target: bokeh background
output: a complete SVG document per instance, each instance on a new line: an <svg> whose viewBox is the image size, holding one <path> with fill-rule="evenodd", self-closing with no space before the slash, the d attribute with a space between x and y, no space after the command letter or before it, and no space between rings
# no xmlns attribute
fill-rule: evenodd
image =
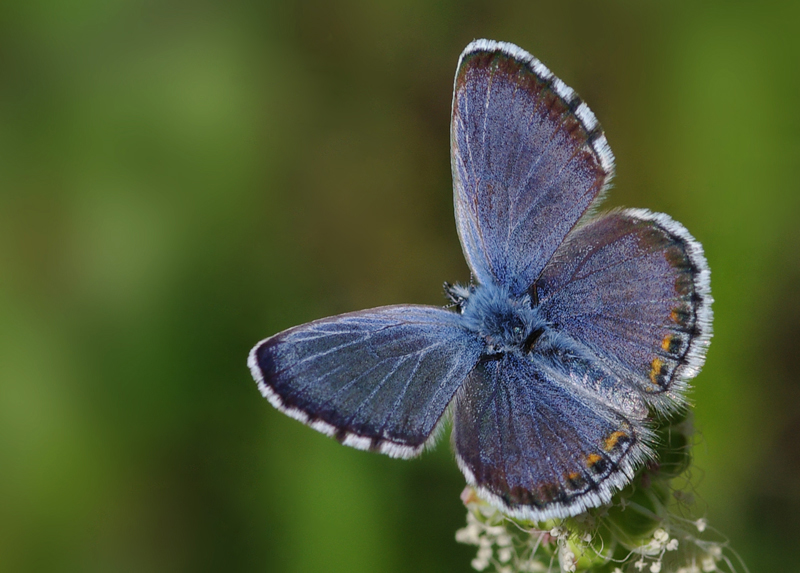
<svg viewBox="0 0 800 573"><path fill-rule="evenodd" d="M607 206L625 205L667 212L686 225L705 247L712 271L716 335L693 395L700 437L694 474L711 523L727 534L753 572L800 570L800 350L800 105L800 2L504 1L297 0L292 2L92 0L56 2L29 0L0 4L0 571L149 571L401 572L468 571L474 548L456 545L454 533L466 517L458 496L464 484L446 442L416 461L400 461L345 448L273 410L259 395L244 364L254 342L295 324L335 313L400 302L444 304L441 282L469 280L453 222L448 138L452 79L459 51L476 36L513 41L538 56L588 102L602 123L617 158L618 176Z"/></svg>

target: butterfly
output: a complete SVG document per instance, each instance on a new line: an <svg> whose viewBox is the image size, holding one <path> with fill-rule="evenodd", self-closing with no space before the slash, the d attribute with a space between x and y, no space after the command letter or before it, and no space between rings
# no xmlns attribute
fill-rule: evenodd
<svg viewBox="0 0 800 573"><path fill-rule="evenodd" d="M452 443L459 468L480 497L511 516L537 521L574 515L609 502L614 492L630 482L637 467L653 457L653 415L669 413L684 404L688 383L702 368L711 335L710 275L702 247L683 226L666 215L637 208L593 214L614 174L614 158L598 120L577 94L529 53L510 43L476 39L461 54L455 75L451 130L451 161L458 235L473 278L469 285L444 285L451 307L396 305L338 315L291 328L257 343L247 362L263 396L279 410L346 445L399 458L413 458L434 441L446 418L452 417Z"/></svg>

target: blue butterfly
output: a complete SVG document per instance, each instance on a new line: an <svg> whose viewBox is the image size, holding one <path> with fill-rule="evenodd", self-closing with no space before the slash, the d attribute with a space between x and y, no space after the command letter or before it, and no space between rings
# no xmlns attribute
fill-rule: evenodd
<svg viewBox="0 0 800 573"><path fill-rule="evenodd" d="M710 275L701 245L681 225L665 215L636 208L591 215L614 175L614 158L595 116L573 91L530 54L510 43L478 39L467 46L457 65L452 111L451 154L457 227L463 250L476 282L467 286L444 284L454 310L418 305L396 305L339 315L291 328L257 343L247 361L261 392L277 409L348 446L401 458L413 458L434 441L447 412L452 411L452 441L459 468L480 496L510 515L535 521L574 515L609 502L613 492L627 484L638 466L652 457L652 415L669 413L684 403L688 382L702 367L711 336Z"/></svg>

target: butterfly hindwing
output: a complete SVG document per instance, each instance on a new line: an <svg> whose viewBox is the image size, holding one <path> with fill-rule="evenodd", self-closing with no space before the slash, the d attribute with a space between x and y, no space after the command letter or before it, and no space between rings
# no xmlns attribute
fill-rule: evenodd
<svg viewBox="0 0 800 573"><path fill-rule="evenodd" d="M476 363L483 345L478 336L459 327L458 315L446 310L427 306L398 305L334 316L289 329L259 343L251 352L248 363L262 393L278 409L347 445L378 451L397 457L411 457L418 454L432 434L453 395Z"/></svg>
<svg viewBox="0 0 800 573"><path fill-rule="evenodd" d="M500 284L519 294L529 287L566 235L596 200L613 175L613 156L595 116L575 93L532 56L514 45L486 40L478 40L470 44L461 55L455 78L451 131L451 160L453 173L457 227L467 261L479 282Z"/></svg>
<svg viewBox="0 0 800 573"><path fill-rule="evenodd" d="M665 215L639 210L612 211L575 230L558 250L537 281L536 285L544 314L562 332L590 348L598 361L646 394L654 404L667 406L682 399L687 380L696 375L702 365L710 338L711 304L708 267L701 247L682 226Z"/></svg>
<svg viewBox="0 0 800 573"><path fill-rule="evenodd" d="M648 451L642 440L646 434L639 419L628 417L582 389L574 374L557 365L511 353L494 360L482 361L470 375L456 399L453 427L453 442L459 464L469 483L476 487L480 495L513 516L537 521L571 515L609 501L612 492L630 479L634 467Z"/></svg>

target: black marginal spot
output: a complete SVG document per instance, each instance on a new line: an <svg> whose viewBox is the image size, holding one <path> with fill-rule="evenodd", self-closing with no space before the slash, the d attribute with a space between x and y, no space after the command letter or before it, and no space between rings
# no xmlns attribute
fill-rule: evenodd
<svg viewBox="0 0 800 573"><path fill-rule="evenodd" d="M671 378L668 378L669 373L669 367L667 363L656 358L651 366L650 379L653 383L657 385L662 389L666 389L671 382Z"/></svg>
<svg viewBox="0 0 800 573"><path fill-rule="evenodd" d="M687 326L688 323L691 317L691 312L684 308L678 308L673 309L672 313L674 322L682 326Z"/></svg>
<svg viewBox="0 0 800 573"><path fill-rule="evenodd" d="M372 436L370 440L369 451L376 452L380 450L380 447L383 441L380 437L376 436Z"/></svg>
<svg viewBox="0 0 800 573"><path fill-rule="evenodd" d="M617 441L616 445L619 447L628 446L634 442L633 437L627 434L617 437Z"/></svg>
<svg viewBox="0 0 800 573"><path fill-rule="evenodd" d="M601 458L595 462L589 467L593 472L598 475L604 475L608 469L610 464L606 458Z"/></svg>
<svg viewBox="0 0 800 573"><path fill-rule="evenodd" d="M587 488L587 483L588 481L584 475L576 472L567 476L567 483L571 489L581 491Z"/></svg>
<svg viewBox="0 0 800 573"><path fill-rule="evenodd" d="M567 102L567 106L569 110L573 115L577 115L577 110L579 106L583 103L580 97L573 93L573 99Z"/></svg>
<svg viewBox="0 0 800 573"><path fill-rule="evenodd" d="M343 443L343 442L346 438L348 434L347 430L343 428L336 428L335 430L334 437L338 442Z"/></svg>
<svg viewBox="0 0 800 573"><path fill-rule="evenodd" d="M598 123L587 135L587 140L590 145L594 143L603 133L603 131Z"/></svg>

